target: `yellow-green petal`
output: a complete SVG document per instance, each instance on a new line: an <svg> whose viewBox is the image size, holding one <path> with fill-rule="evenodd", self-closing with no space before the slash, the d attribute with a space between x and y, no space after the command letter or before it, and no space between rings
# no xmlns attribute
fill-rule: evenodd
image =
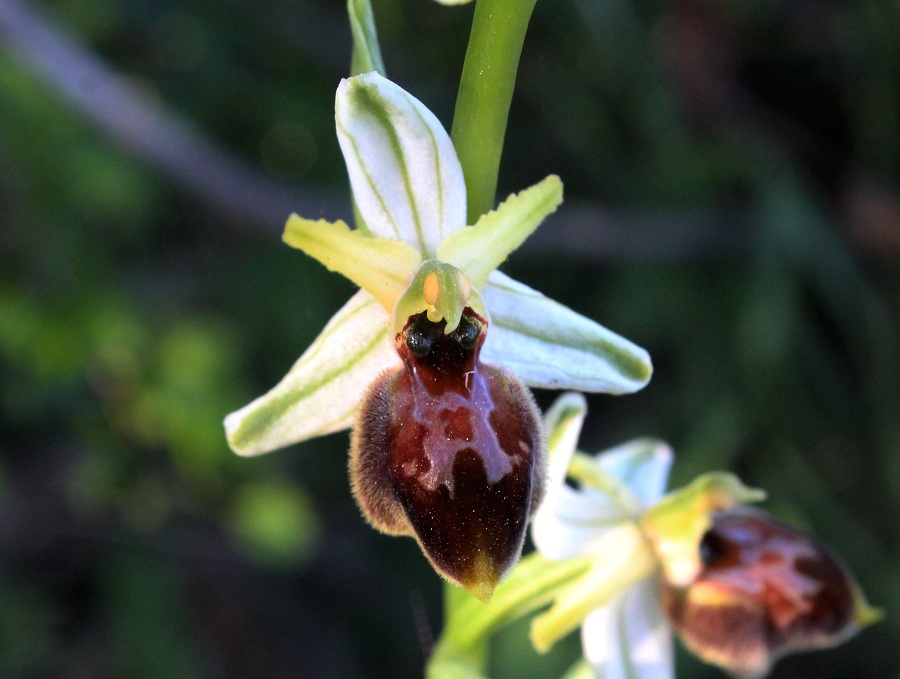
<svg viewBox="0 0 900 679"><path fill-rule="evenodd" d="M519 561L504 581L497 587L490 602L486 604L467 594L460 600L447 620L438 646L433 657L444 655L465 655L478 648L485 638L508 623L550 603L559 592L570 586L585 575L590 567L591 560L587 558L568 559L563 561L549 561L537 552L533 552Z"/></svg>
<svg viewBox="0 0 900 679"><path fill-rule="evenodd" d="M437 258L453 265L462 270L476 288L481 288L491 273L517 248L528 238L547 216L556 210L563 198L563 184L557 176L551 175L532 187L511 196L494 210L482 216L475 225L463 228L450 234L441 244L437 252Z"/></svg>
<svg viewBox="0 0 900 679"><path fill-rule="evenodd" d="M421 264L421 256L415 248L401 241L368 236L357 230L352 230L343 221L307 220L295 214L288 219L283 236L284 243L301 250L319 261L329 269L345 276L375 297L388 312L392 311L398 299L408 287L411 278Z"/></svg>

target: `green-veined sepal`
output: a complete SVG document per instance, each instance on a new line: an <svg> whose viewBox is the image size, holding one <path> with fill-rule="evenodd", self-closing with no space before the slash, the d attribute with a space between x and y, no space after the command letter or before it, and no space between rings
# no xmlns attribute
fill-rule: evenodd
<svg viewBox="0 0 900 679"><path fill-rule="evenodd" d="M361 290L354 295L330 321L315 341L300 358L278 385L243 408L225 417L225 428L229 444L236 453L246 456L257 455L307 439L344 429L352 424L362 395L375 378L387 368L401 365L393 344L394 336L390 329L389 317L379 303L368 293Z"/></svg>
<svg viewBox="0 0 900 679"><path fill-rule="evenodd" d="M586 617L581 629L582 645L585 658L593 670L592 679L672 679L674 675L672 632L661 610L659 586L655 575L639 582L617 597L606 606L593 611Z"/></svg>
<svg viewBox="0 0 900 679"><path fill-rule="evenodd" d="M339 141L348 170L356 204L369 230L377 236L402 240L419 249L424 259L433 258L441 241L452 232L465 226L466 193L462 170L448 134L434 115L421 102L392 82L375 73L368 73L341 81L336 98L336 122Z"/></svg>
<svg viewBox="0 0 900 679"><path fill-rule="evenodd" d="M646 385L652 375L652 364L646 351L617 334L501 273L494 271L481 291L492 318L492 328L487 337L482 354L484 362L506 366L529 386L556 389L571 389L588 392L631 393Z"/></svg>

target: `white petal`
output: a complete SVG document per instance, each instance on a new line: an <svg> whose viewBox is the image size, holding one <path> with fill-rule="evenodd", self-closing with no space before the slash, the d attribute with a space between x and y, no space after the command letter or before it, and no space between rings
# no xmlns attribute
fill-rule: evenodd
<svg viewBox="0 0 900 679"><path fill-rule="evenodd" d="M609 533L619 528L632 517L600 493L588 491L576 491L566 485L548 490L545 498L532 518L532 537L536 547L549 560L560 560L593 554L603 554L609 547Z"/></svg>
<svg viewBox="0 0 900 679"><path fill-rule="evenodd" d="M559 396L544 416L544 425L547 438L547 447L549 460L548 483L548 491L552 491L564 484L568 465L577 447L578 440L587 409L586 400L582 394L575 392L569 392Z"/></svg>
<svg viewBox="0 0 900 679"><path fill-rule="evenodd" d="M240 455L256 455L306 439L341 430L351 425L358 405L365 391L374 379L387 368L401 365L390 336L388 316L383 307L367 292L360 290L333 317L316 340L300 358L277 386L248 405L226 417L225 426L230 446Z"/></svg>
<svg viewBox="0 0 900 679"><path fill-rule="evenodd" d="M418 248L425 258L433 258L440 242L452 232L466 225L466 192L461 166L448 134L435 116L420 102L397 85L374 72L341 81L337 91L336 118L338 137L348 171L356 204L367 227L373 235L402 240Z"/></svg>
<svg viewBox="0 0 900 679"><path fill-rule="evenodd" d="M481 291L491 315L492 322L482 353L484 362L505 366L530 386L557 389L575 389L588 392L629 393L641 389L650 379L652 368L649 356L645 350L598 324L495 270Z"/></svg>
<svg viewBox="0 0 900 679"><path fill-rule="evenodd" d="M669 679L674 677L672 640L670 628L662 616L656 579L651 576L632 587L605 607L592 612L586 619L582 627L582 641L585 657L594 669L596 679Z"/></svg>
<svg viewBox="0 0 900 679"><path fill-rule="evenodd" d="M534 542L544 556L555 561L590 554L602 553L608 546L606 532L633 518L633 513L612 495L585 488L577 491L565 484L568 468L576 448L587 406L582 394L571 392L559 397L547 412L544 419L549 457L548 483L544 498L532 520L532 534Z"/></svg>
<svg viewBox="0 0 900 679"><path fill-rule="evenodd" d="M546 650L570 631L578 627L596 609L608 606L615 598L652 574L658 568L655 555L636 525L625 521L614 529L605 532L602 548L598 545L599 556L590 560L591 565L586 573L559 591L551 608L532 620L531 637L538 651Z"/></svg>
<svg viewBox="0 0 900 679"><path fill-rule="evenodd" d="M654 504L663 496L669 471L673 460L673 451L666 443L652 439L637 439L608 450L597 456L596 460L601 470L625 484L645 508Z"/></svg>

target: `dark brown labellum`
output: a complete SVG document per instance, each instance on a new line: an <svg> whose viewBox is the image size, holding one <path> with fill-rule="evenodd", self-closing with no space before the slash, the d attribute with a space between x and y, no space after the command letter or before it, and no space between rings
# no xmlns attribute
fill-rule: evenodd
<svg viewBox="0 0 900 679"><path fill-rule="evenodd" d="M700 657L741 676L760 677L766 674L775 660L786 653L835 645L857 630L854 621L856 586L848 570L834 554L808 536L775 520L764 512L746 507L715 515L712 528L705 535L699 547L703 568L693 583L682 590L663 584L663 605L666 615L687 646Z"/></svg>
<svg viewBox="0 0 900 679"><path fill-rule="evenodd" d="M486 322L467 307L458 326L452 333L444 333L445 322L431 323L424 313L411 318L397 340L397 349L405 367L385 374L372 385L362 403L352 439L351 472L354 493L365 515L376 528L388 533L415 536L434 568L485 601L521 553L528 518L543 489L543 445L538 412L528 391L511 373L482 363L478 356L485 337Z"/></svg>

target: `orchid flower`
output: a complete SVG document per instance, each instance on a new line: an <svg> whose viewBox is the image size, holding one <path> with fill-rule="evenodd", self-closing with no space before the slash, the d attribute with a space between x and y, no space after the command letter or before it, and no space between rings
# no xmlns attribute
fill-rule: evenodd
<svg viewBox="0 0 900 679"><path fill-rule="evenodd" d="M276 387L224 420L229 443L239 455L254 455L355 425L350 466L354 494L367 519L382 532L414 536L439 573L485 600L520 555L527 521L543 486L543 441L537 409L524 385L626 394L643 387L653 371L646 352L625 339L495 270L562 201L562 183L553 175L502 203L471 226L466 226L466 191L461 166L446 130L421 102L375 72L342 80L336 95L336 124L358 214L355 231L342 222L312 221L291 215L283 239L361 286Z"/></svg>
<svg viewBox="0 0 900 679"><path fill-rule="evenodd" d="M285 242L320 260L330 269L345 275L362 288L336 313L319 336L276 387L224 420L230 446L240 455L255 455L351 427L364 392L381 371L401 364L394 347L395 337L412 313L427 310L432 320L444 315L452 332L466 303L492 324L481 356L486 363L508 368L529 386L622 394L637 391L647 383L653 370L647 352L625 339L495 269L562 202L562 184L554 175L507 200L471 227L466 226L466 191L461 167L448 135L436 117L417 99L375 72L341 81L336 98L337 133L361 221L353 231L343 222L311 221L292 214L284 233ZM425 280L441 283L424 289Z"/></svg>
<svg viewBox="0 0 900 679"><path fill-rule="evenodd" d="M846 566L834 554L811 538L742 503L762 500L764 492L746 487L733 474L706 473L687 486L664 496L666 479L673 456L670 448L657 440L636 440L591 458L575 451L586 407L581 394L565 394L546 415L550 476L545 499L533 518L532 533L537 549L550 561L592 557L593 563L587 573L561 590L550 610L532 621L532 640L538 650L547 650L555 641L581 624L584 655L597 677L634 677L650 679L673 677L671 630L675 629L687 647L702 659L744 677L763 677L778 658L789 652L834 646L880 618L880 611L869 606ZM567 475L579 482L579 490L565 485Z"/></svg>

